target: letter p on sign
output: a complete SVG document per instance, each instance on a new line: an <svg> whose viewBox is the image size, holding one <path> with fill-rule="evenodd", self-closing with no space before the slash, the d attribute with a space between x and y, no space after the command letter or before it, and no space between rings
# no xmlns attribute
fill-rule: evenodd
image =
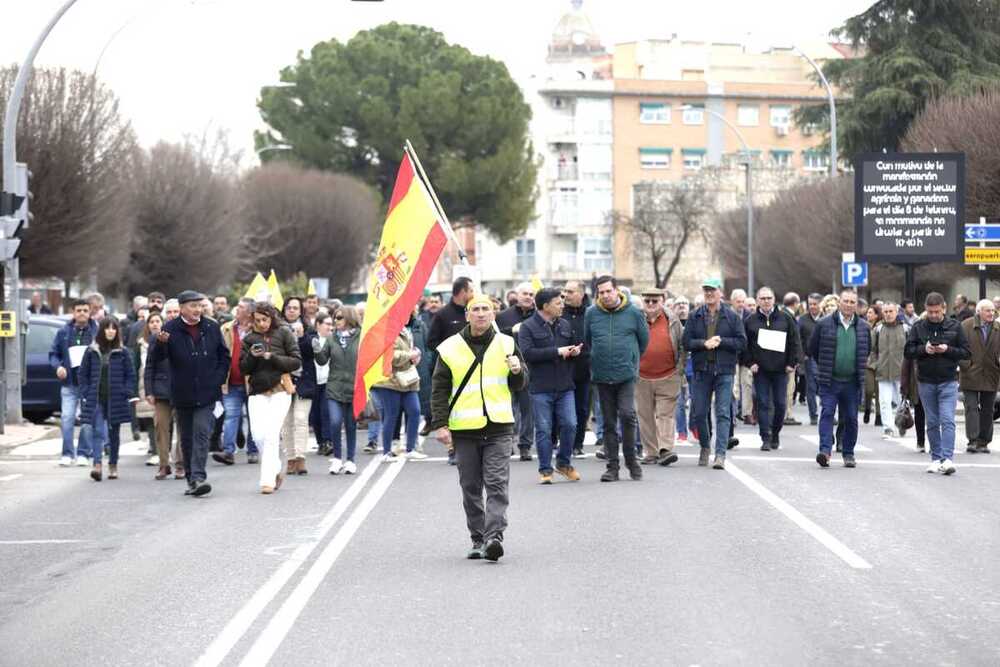
<svg viewBox="0 0 1000 667"><path fill-rule="evenodd" d="M852 262L846 261L842 263L842 284L846 287L862 287L867 285L868 267L867 262Z"/></svg>

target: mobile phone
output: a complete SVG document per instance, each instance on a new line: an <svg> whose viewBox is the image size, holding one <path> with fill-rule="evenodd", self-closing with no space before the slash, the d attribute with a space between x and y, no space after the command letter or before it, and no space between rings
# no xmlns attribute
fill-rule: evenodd
<svg viewBox="0 0 1000 667"><path fill-rule="evenodd" d="M254 343L251 347L251 351L261 353L265 351L265 348L263 344L259 343Z"/></svg>

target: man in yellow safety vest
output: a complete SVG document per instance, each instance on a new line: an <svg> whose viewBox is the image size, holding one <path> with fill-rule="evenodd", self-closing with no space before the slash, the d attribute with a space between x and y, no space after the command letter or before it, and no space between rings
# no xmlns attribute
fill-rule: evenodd
<svg viewBox="0 0 1000 667"><path fill-rule="evenodd" d="M454 446L467 523L473 545L467 558L497 561L503 554L503 532L506 527L510 459L515 433L512 393L527 386L527 369L512 337L498 332L494 327L495 312L487 295L476 295L466 305L467 326L437 347L438 361L433 375L431 400L432 426L442 444ZM484 488L486 493L485 507L483 499Z"/></svg>

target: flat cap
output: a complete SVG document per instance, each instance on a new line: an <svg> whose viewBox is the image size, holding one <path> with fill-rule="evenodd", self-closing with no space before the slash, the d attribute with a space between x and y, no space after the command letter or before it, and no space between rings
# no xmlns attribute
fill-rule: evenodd
<svg viewBox="0 0 1000 667"><path fill-rule="evenodd" d="M200 301L206 298L205 295L193 290L184 290L178 294L177 299L178 303L182 304L193 301Z"/></svg>

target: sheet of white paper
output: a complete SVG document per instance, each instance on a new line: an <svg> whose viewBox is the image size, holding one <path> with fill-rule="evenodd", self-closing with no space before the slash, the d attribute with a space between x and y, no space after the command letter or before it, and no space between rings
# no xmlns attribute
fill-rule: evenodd
<svg viewBox="0 0 1000 667"><path fill-rule="evenodd" d="M216 402L215 407L213 411L213 416L217 419L224 414L224 408L222 402Z"/></svg>
<svg viewBox="0 0 1000 667"><path fill-rule="evenodd" d="M786 338L787 334L783 331L777 331L765 329L760 329L758 333L758 345L763 349L778 352L785 352Z"/></svg>
<svg viewBox="0 0 1000 667"><path fill-rule="evenodd" d="M76 368L80 366L85 353L87 349L87 346L82 345L78 346L71 346L68 348L70 359L71 367Z"/></svg>

